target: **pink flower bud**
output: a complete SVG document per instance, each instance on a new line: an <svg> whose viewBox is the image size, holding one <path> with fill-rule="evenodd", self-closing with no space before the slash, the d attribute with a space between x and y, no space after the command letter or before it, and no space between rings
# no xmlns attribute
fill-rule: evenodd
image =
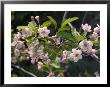
<svg viewBox="0 0 110 87"><path fill-rule="evenodd" d="M35 64L35 60L37 59L33 58L31 60L32 65L33 64Z"/></svg>
<svg viewBox="0 0 110 87"><path fill-rule="evenodd" d="M39 17L40 16L36 16L35 19L37 20Z"/></svg>
<svg viewBox="0 0 110 87"><path fill-rule="evenodd" d="M38 62L37 66L39 71L40 70L41 70L43 66L43 63L42 62Z"/></svg>
<svg viewBox="0 0 110 87"><path fill-rule="evenodd" d="M92 53L95 54L97 51L98 50L92 49Z"/></svg>

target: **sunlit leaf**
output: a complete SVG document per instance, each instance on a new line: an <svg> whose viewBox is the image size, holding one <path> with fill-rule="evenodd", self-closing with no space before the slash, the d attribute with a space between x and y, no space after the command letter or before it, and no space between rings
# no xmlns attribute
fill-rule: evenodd
<svg viewBox="0 0 110 87"><path fill-rule="evenodd" d="M49 20L50 21L43 22L42 27L47 27L51 25L51 21Z"/></svg>
<svg viewBox="0 0 110 87"><path fill-rule="evenodd" d="M28 26L35 27L37 26L36 22L34 21L32 21L28 23Z"/></svg>
<svg viewBox="0 0 110 87"><path fill-rule="evenodd" d="M65 25L78 19L78 17L72 17L74 18L70 18L66 20L63 22L62 21L61 27L64 27Z"/></svg>
<svg viewBox="0 0 110 87"><path fill-rule="evenodd" d="M95 40L93 41L92 41L95 46L99 46L100 45L100 41L99 40Z"/></svg>
<svg viewBox="0 0 110 87"><path fill-rule="evenodd" d="M52 16L47 16L48 18L52 23L55 27L56 28L57 27L57 23L54 18L50 17Z"/></svg>
<svg viewBox="0 0 110 87"><path fill-rule="evenodd" d="M78 42L84 39L83 36L80 35L79 32L77 32L75 28L73 29L71 29L72 34L74 37Z"/></svg>
<svg viewBox="0 0 110 87"><path fill-rule="evenodd" d="M60 68L60 66L54 63L52 63L51 66L55 68Z"/></svg>
<svg viewBox="0 0 110 87"><path fill-rule="evenodd" d="M70 30L70 27L68 26L64 26L66 27L60 28L59 27L58 32L65 31L66 30Z"/></svg>

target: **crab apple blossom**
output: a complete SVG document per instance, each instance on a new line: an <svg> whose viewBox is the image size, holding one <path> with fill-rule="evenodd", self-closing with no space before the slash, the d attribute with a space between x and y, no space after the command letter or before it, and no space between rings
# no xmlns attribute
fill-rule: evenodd
<svg viewBox="0 0 110 87"><path fill-rule="evenodd" d="M34 20L34 16L31 16L31 20Z"/></svg>
<svg viewBox="0 0 110 87"><path fill-rule="evenodd" d="M94 54L98 51L96 49L92 49L92 53Z"/></svg>
<svg viewBox="0 0 110 87"><path fill-rule="evenodd" d="M62 42L59 41L61 40L59 36L58 38L56 34L55 36L52 36L52 38L55 42L57 46L58 45Z"/></svg>
<svg viewBox="0 0 110 87"><path fill-rule="evenodd" d="M11 44L11 46L15 46L17 43L17 41L13 41Z"/></svg>
<svg viewBox="0 0 110 87"><path fill-rule="evenodd" d="M70 60L76 62L80 59L82 59L82 54L81 56L82 52L81 50L72 49L72 53L68 56L70 56Z"/></svg>
<svg viewBox="0 0 110 87"><path fill-rule="evenodd" d="M47 52L46 54L42 54L40 55L40 59L45 60L47 60L49 57Z"/></svg>
<svg viewBox="0 0 110 87"><path fill-rule="evenodd" d="M16 57L20 56L20 50L16 49L14 50L14 54Z"/></svg>
<svg viewBox="0 0 110 87"><path fill-rule="evenodd" d="M35 16L36 21L38 18L39 20L39 16Z"/></svg>
<svg viewBox="0 0 110 87"><path fill-rule="evenodd" d="M48 27L42 27L44 28L40 28L39 27L38 32L41 37L47 37L49 34L50 32L51 31L46 28Z"/></svg>
<svg viewBox="0 0 110 87"><path fill-rule="evenodd" d="M31 63L34 64L35 64L36 60L35 58L31 58Z"/></svg>
<svg viewBox="0 0 110 87"><path fill-rule="evenodd" d="M32 30L28 28L26 28L21 31L22 35L24 38L28 36L31 36L32 34Z"/></svg>
<svg viewBox="0 0 110 87"><path fill-rule="evenodd" d="M100 27L97 23L97 27L94 28L94 32L97 33L101 32L100 31Z"/></svg>
<svg viewBox="0 0 110 87"><path fill-rule="evenodd" d="M91 36L92 39L98 39L99 35L95 32L93 32L93 34Z"/></svg>
<svg viewBox="0 0 110 87"><path fill-rule="evenodd" d="M38 70L41 70L43 67L43 63L42 62L38 62L37 66Z"/></svg>
<svg viewBox="0 0 110 87"><path fill-rule="evenodd" d="M91 41L87 41L86 39L82 41L79 43L79 47L83 50L81 51L87 52L91 52L92 50L93 43Z"/></svg>
<svg viewBox="0 0 110 87"><path fill-rule="evenodd" d="M18 41L16 44L16 48L19 49L24 49L25 47L24 42L22 41Z"/></svg>
<svg viewBox="0 0 110 87"><path fill-rule="evenodd" d="M91 26L87 24L83 25L84 24L81 25L82 29L86 32L91 32L92 30L91 31Z"/></svg>
<svg viewBox="0 0 110 87"><path fill-rule="evenodd" d="M98 71L97 71L93 73L95 74L94 75L97 77L101 76L100 75Z"/></svg>
<svg viewBox="0 0 110 87"><path fill-rule="evenodd" d="M28 52L31 58L36 58L36 51L34 47L29 47L29 51Z"/></svg>
<svg viewBox="0 0 110 87"><path fill-rule="evenodd" d="M63 62L63 63L67 61L70 53L72 52L65 50L64 49L62 57L61 62Z"/></svg>
<svg viewBox="0 0 110 87"><path fill-rule="evenodd" d="M20 32L16 32L18 33L13 36L17 38L22 38L22 34Z"/></svg>

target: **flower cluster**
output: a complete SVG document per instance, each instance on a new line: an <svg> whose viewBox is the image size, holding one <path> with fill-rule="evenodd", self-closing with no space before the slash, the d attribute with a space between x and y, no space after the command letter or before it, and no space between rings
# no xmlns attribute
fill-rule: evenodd
<svg viewBox="0 0 110 87"><path fill-rule="evenodd" d="M64 76L64 72L62 75L62 72L58 72L57 69L64 69L61 64L68 64L69 61L76 63L77 62L80 60L83 60L85 53L89 55L96 55L97 50L95 47L94 41L99 41L100 26L97 23L97 28L96 26L93 30L91 26L86 23L87 24L82 24L81 27L83 31L86 35L87 37L87 33L88 33L90 37L89 39L81 36L80 33L77 32L77 30L73 32L69 34L66 33L69 33L65 31L68 29L65 29L66 25L65 26L63 31L63 28L58 28L61 30L55 33L57 34L53 36L50 35L50 31L49 26L45 25L40 25L39 21L39 16L33 17L32 15L31 17L31 21L32 19L31 25L19 28L17 33L12 35L12 45L11 43L12 49L12 63L16 64L16 62L21 61L22 63L23 59L25 61L29 61L31 65L36 65L38 71L40 71L40 73L44 71L48 73L47 77L56 76ZM75 38L75 33L78 33L78 38ZM42 70L46 67L48 71ZM36 23L36 20L38 22ZM39 23L38 26L37 24L38 23ZM73 35L73 36L70 35L74 34ZM82 39L77 39L80 38ZM98 46L97 49L99 46L98 44ZM33 27L32 25L33 23ZM71 30L69 31L71 32ZM66 34L64 34L65 32ZM54 69L55 67L55 71ZM64 24L63 25L64 27ZM70 39L71 38L73 39ZM74 45L76 46L73 46ZM70 47L71 46L73 47ZM55 73L56 72L58 73Z"/></svg>
<svg viewBox="0 0 110 87"><path fill-rule="evenodd" d="M49 34L50 32L51 31L46 28L48 27L42 27L44 28L39 28L38 31L40 36L43 37L47 37Z"/></svg>

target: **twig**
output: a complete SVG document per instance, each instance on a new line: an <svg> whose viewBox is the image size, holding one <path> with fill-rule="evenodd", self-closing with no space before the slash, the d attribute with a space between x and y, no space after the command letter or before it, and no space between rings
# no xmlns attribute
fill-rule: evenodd
<svg viewBox="0 0 110 87"><path fill-rule="evenodd" d="M11 65L14 67L21 70L22 71L34 77L38 77L37 76L30 72L17 65Z"/></svg>
<svg viewBox="0 0 110 87"><path fill-rule="evenodd" d="M66 11L65 10L62 21L64 21L66 18L68 12Z"/></svg>
<svg viewBox="0 0 110 87"><path fill-rule="evenodd" d="M92 54L92 56L99 64L100 62L98 56L97 56L94 54Z"/></svg>

